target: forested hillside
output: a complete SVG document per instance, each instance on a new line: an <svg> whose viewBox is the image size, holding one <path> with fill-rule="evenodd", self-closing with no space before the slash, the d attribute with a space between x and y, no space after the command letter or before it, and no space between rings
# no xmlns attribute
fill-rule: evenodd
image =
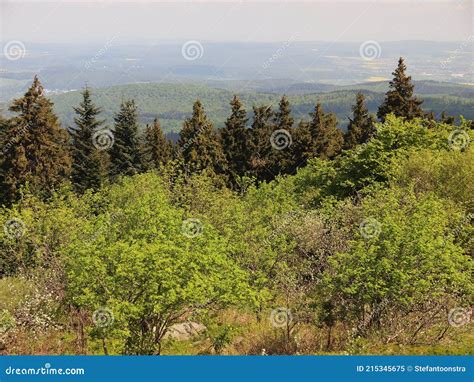
<svg viewBox="0 0 474 382"><path fill-rule="evenodd" d="M474 121L460 115L431 113L428 98L420 99L402 57L384 94L348 91L300 96L242 94L199 86L185 87L187 96L174 85L125 86L127 98L117 88L100 90L86 88L79 94L69 94L50 100L37 75L24 95L11 103L8 116L0 117L0 198L0 354L158 355L163 354L474 354L473 308L474 206L473 147ZM176 143L166 139L162 125L166 115L182 122ZM347 130L343 131L330 103L349 102ZM56 113L70 96L69 126L62 125ZM225 111L222 124L211 117ZM150 122L141 127L141 117Z"/></svg>
<svg viewBox="0 0 474 382"><path fill-rule="evenodd" d="M113 113L118 110L118 106L123 99L135 99L139 106L141 123L149 123L156 117L160 118L164 132L179 131L183 119L191 114L193 103L198 97L205 107L209 116L218 128L223 127L226 117L230 111L229 102L234 94L238 94L246 107L250 110L253 105L277 104L282 94L287 94L296 120L303 118L309 113L317 102L321 102L327 110L335 113L343 126L347 126L352 104L356 94L360 89L365 94L369 111L374 113L381 102L387 89L387 83L374 85L364 84L326 92L310 93L300 85L272 88L267 86L260 90L267 93L260 93L238 90L247 88L244 81L231 85L229 90L197 84L135 84L96 89L94 93L94 99L97 105L104 109L103 117L110 123L113 119ZM474 119L474 91L472 87L452 84L421 82L416 93L423 97L425 110L432 111L439 115L443 111L450 115L462 115L469 119ZM55 110L64 125L72 125L73 113L71 106L79 102L81 97L80 92L76 91L50 97L55 102Z"/></svg>

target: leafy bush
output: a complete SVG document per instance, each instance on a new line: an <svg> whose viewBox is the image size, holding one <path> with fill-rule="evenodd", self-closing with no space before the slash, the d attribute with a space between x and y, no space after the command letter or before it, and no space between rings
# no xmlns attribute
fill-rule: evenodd
<svg viewBox="0 0 474 382"><path fill-rule="evenodd" d="M107 203L106 212L98 215L89 222L89 231L98 233L92 241L76 240L65 248L67 258L68 292L73 305L87 308L99 316L106 314L105 322L95 322L96 326L92 334L102 339L111 338L120 338L119 350L128 354L154 354L160 352L161 340L170 326L201 309L251 301L252 292L247 283L247 275L230 259L228 246L211 225L202 223L202 232L198 234L186 232L186 215L169 203L169 196L157 175L147 174L127 179L101 192L98 198Z"/></svg>

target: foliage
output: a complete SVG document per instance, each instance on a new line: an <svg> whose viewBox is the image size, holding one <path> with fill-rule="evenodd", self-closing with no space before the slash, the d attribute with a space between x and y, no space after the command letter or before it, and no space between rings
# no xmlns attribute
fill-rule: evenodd
<svg viewBox="0 0 474 382"><path fill-rule="evenodd" d="M99 189L106 180L107 176L107 172L108 158L106 154L98 149L94 144L94 136L105 122L102 120L98 120L97 117L100 113L101 109L95 106L91 98L90 90L86 87L82 93L83 99L79 106L74 108L77 117L73 119L77 127L68 129L72 136L72 182L78 192L83 192L88 189Z"/></svg>
<svg viewBox="0 0 474 382"><path fill-rule="evenodd" d="M251 150L249 135L249 131L247 127L247 114L240 99L235 95L231 102L231 114L225 123L225 127L220 130L222 148L227 160L228 166L228 172L231 178L231 183L233 187L237 186L238 178L246 173L249 169Z"/></svg>
<svg viewBox="0 0 474 382"><path fill-rule="evenodd" d="M375 133L375 129L374 127L375 121L373 116L369 114L367 107L365 105L365 98L362 93L358 93L356 97L356 104L352 108L353 118L349 118L349 123L345 139L345 148L353 148L357 145L367 142Z"/></svg>
<svg viewBox="0 0 474 382"><path fill-rule="evenodd" d="M225 170L227 165L223 151L212 123L208 119L201 103L198 99L194 104L192 117L186 120L180 133L178 144L179 156L184 160L185 171L190 172L198 172L207 168L213 170L217 173L221 173Z"/></svg>
<svg viewBox="0 0 474 382"><path fill-rule="evenodd" d="M317 159L310 161L307 167L300 170L294 180L297 188L301 190L302 202L317 204L324 198L330 196L341 198L352 196L368 188L379 186L388 181L392 168L391 162L397 158L407 157L409 150L426 148L443 150L449 148L447 125L437 124L435 128L430 129L423 125L420 120L410 121L405 121L389 115L384 123L376 125L377 132L376 137L367 143L358 146L354 149L345 152L332 161Z"/></svg>
<svg viewBox="0 0 474 382"><path fill-rule="evenodd" d="M389 341L395 340L403 341L400 337L407 335L412 343L420 333L416 322L404 322L408 317L418 314L426 317L421 321L424 330L440 317L439 313L451 306L453 298L459 304L472 296L472 260L455 240L454 229L462 220L462 211L453 204L428 193L417 196L411 190L394 188L377 192L363 201L360 210L360 222L368 222L373 225L372 231L364 231L364 225L354 224L354 237L348 250L331 256L321 284L317 287L323 297L330 301L337 319L352 322L359 334L374 324Z"/></svg>
<svg viewBox="0 0 474 382"><path fill-rule="evenodd" d="M398 117L403 117L409 120L416 118L421 118L424 114L420 104L424 103L412 94L414 94L414 85L412 84L411 77L406 75L406 66L402 57L400 57L396 70L391 74L395 77L390 82L390 90L386 93L384 101L380 106L377 113L378 118L380 118L383 122L388 114L393 114Z"/></svg>
<svg viewBox="0 0 474 382"><path fill-rule="evenodd" d="M31 86L22 98L16 99L9 110L18 114L6 125L7 131L3 134L2 151L2 185L1 192L7 203L18 199L20 189L28 183L30 191L47 197L69 176L71 168L71 160L68 149L68 142L66 134L61 128L58 120L53 111L53 104L44 95L44 90L38 78L35 77Z"/></svg>
<svg viewBox="0 0 474 382"><path fill-rule="evenodd" d="M89 222L90 233L95 232L99 233L93 242L85 242L81 238L64 248L67 256L68 292L72 303L79 307L86 307L92 312L103 307L110 309L115 320L111 327L94 331L93 335L121 339L121 351L128 354L159 354L161 340L170 326L200 309L247 301L252 297L246 280L247 276L230 258L227 244L210 225L204 224L202 234L196 237L187 237L183 229L184 213L170 205L169 198L159 179L153 173L124 180L119 184L103 191L98 197L107 201L107 211Z"/></svg>
<svg viewBox="0 0 474 382"><path fill-rule="evenodd" d="M159 169L169 161L172 159L173 151L173 146L172 142L165 138L159 120L155 119L151 125L147 125L145 132L145 137L143 145L142 154L143 161L145 169Z"/></svg>
<svg viewBox="0 0 474 382"><path fill-rule="evenodd" d="M133 99L122 102L120 110L115 117L114 142L110 150L110 173L113 178L123 175L133 175L141 172L143 166L141 157L138 133L138 120L137 107Z"/></svg>
<svg viewBox="0 0 474 382"><path fill-rule="evenodd" d="M98 111L86 90L76 118L74 188L69 185L67 173L58 174L55 182L39 187L37 181L24 180L20 171L13 202L0 208L0 351L10 353L135 354L215 354L407 353L469 353L469 323L461 328L448 325L450 310L471 306L474 289L472 281L473 241L472 122L462 119L459 128L445 115L440 123L431 117L384 115L384 122L373 125L362 95L357 96L346 144L333 113L325 113L318 102L310 119L294 123L299 108L284 96L274 112L270 106L255 106L251 129L246 126L248 118L241 101L234 97L225 129L219 134L197 100L191 117L186 120L174 154L156 119L143 136L139 133L138 109L132 101L124 102L116 117L115 142L111 149L112 184L104 184L96 175L89 138L99 125ZM28 111L8 120L0 120L2 143L24 118L34 121L43 135L26 132L28 139L51 137L58 126L37 81L20 102ZM191 341L165 338L166 333L191 321L207 328ZM13 168L10 155L3 164L0 180L7 185ZM274 133L283 131L289 140L279 148L272 139ZM25 157L23 162L34 169L37 161Z"/></svg>

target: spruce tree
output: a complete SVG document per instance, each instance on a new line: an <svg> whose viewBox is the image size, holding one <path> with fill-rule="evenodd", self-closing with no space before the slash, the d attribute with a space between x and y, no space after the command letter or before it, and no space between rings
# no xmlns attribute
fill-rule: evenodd
<svg viewBox="0 0 474 382"><path fill-rule="evenodd" d="M159 120L156 117L151 125L147 125L145 133L145 137L143 145L142 155L144 166L146 170L159 169L166 163L171 160L173 152L173 146L171 141L166 138L161 128Z"/></svg>
<svg viewBox="0 0 474 382"><path fill-rule="evenodd" d="M356 97L356 104L352 106L352 118L349 118L349 123L345 139L345 148L349 149L353 148L357 145L367 142L375 133L374 118L369 113L365 103L365 98L363 94L359 92Z"/></svg>
<svg viewBox="0 0 474 382"><path fill-rule="evenodd" d="M244 175L248 171L249 167L251 151L250 150L249 139L250 133L247 124L248 121L247 114L240 100L237 96L234 96L230 104L231 106L231 114L225 123L225 127L221 129L220 133L222 148L226 157L227 161L231 184L235 186L238 178Z"/></svg>
<svg viewBox="0 0 474 382"><path fill-rule="evenodd" d="M441 114L439 122L441 123L452 125L455 125L455 117L453 116L448 115L444 110Z"/></svg>
<svg viewBox="0 0 474 382"><path fill-rule="evenodd" d="M320 103L317 103L314 113L310 113L311 118L310 125L311 134L313 138L313 145L315 156L325 159L330 159L337 155L342 149L344 142L344 137L342 131L337 126L338 124L337 117L332 113L325 114Z"/></svg>
<svg viewBox="0 0 474 382"><path fill-rule="evenodd" d="M311 132L310 123L307 121L301 120L298 125L294 132L294 137L292 147L293 156L294 160L294 164L293 173L298 167L302 167L306 166L308 160L315 156L315 152L313 142L313 138Z"/></svg>
<svg viewBox="0 0 474 382"><path fill-rule="evenodd" d="M196 100L193 106L193 113L191 118L186 119L183 125L178 142L178 150L187 171L194 172L199 172L205 169L210 169L217 173L224 173L226 166L226 159L217 135L214 129L212 122L208 120L203 107L200 101Z"/></svg>
<svg viewBox="0 0 474 382"><path fill-rule="evenodd" d="M106 180L107 170L107 162L108 158L106 152L99 149L94 142L94 133L98 131L105 122L97 118L101 111L101 109L95 106L91 98L90 90L86 87L82 93L83 98L79 106L73 109L77 115L74 119L76 127L70 130L72 137L72 157L73 161L72 166L72 181L75 187L78 192L83 192L88 189L98 190Z"/></svg>
<svg viewBox="0 0 474 382"><path fill-rule="evenodd" d="M4 117L0 113L0 146L1 150L0 155L0 197L6 194L6 190L4 188L4 165L3 167L4 156L9 146L13 144L13 142L8 142L8 133L10 126L10 121Z"/></svg>
<svg viewBox="0 0 474 382"><path fill-rule="evenodd" d="M271 106L253 106L253 118L252 127L250 133L250 140L251 156L250 160L251 174L259 180L271 180L275 176L269 166L273 149L271 145L270 139L273 129L271 122L271 120L273 113Z"/></svg>
<svg viewBox="0 0 474 382"><path fill-rule="evenodd" d="M293 171L296 164L293 155L292 147L294 135L293 126L294 120L291 114L291 107L289 101L285 95L280 99L278 111L274 115L273 131L269 138L273 149L271 153L271 161L270 165L271 171L275 174L280 174L290 173Z"/></svg>
<svg viewBox="0 0 474 382"><path fill-rule="evenodd" d="M114 143L110 149L110 175L114 178L121 175L130 176L142 172L141 150L138 135L138 118L137 107L134 100L129 100L122 103L119 111L114 118L115 123L114 136Z"/></svg>
<svg viewBox="0 0 474 382"><path fill-rule="evenodd" d="M7 143L3 149L2 173L3 179L2 190L7 203L16 199L19 195L20 187L29 184L29 190L41 196L46 197L61 183L69 177L71 170L71 159L69 153L68 135L61 127L57 118L53 111L53 103L44 96L44 90L36 75L31 86L22 98L14 100L9 110L18 114L10 120L2 139Z"/></svg>
<svg viewBox="0 0 474 382"><path fill-rule="evenodd" d="M389 85L389 90L386 94L383 103L379 107L377 115L379 119L383 122L388 114L392 113L396 116L403 117L409 120L419 117L423 117L424 113L420 106L423 101L414 96L414 85L412 84L411 77L406 75L406 66L402 57L399 58L397 69L391 74L394 76Z"/></svg>

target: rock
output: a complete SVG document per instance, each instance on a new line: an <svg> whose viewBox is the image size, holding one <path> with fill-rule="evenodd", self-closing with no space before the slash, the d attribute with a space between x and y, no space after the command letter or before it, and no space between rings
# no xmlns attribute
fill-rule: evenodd
<svg viewBox="0 0 474 382"><path fill-rule="evenodd" d="M190 321L181 323L175 324L170 327L164 337L166 339L172 339L180 341L189 340L197 336L206 330L206 327L202 324Z"/></svg>

